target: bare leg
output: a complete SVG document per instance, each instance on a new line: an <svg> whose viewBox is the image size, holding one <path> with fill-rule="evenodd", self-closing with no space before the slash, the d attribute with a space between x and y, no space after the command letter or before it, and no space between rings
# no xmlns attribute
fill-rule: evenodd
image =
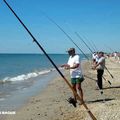
<svg viewBox="0 0 120 120"><path fill-rule="evenodd" d="M81 104L83 101L83 91L81 87L81 83L77 84L76 83L76 87L79 93L81 100Z"/></svg>
<svg viewBox="0 0 120 120"><path fill-rule="evenodd" d="M76 84L72 84L73 89L76 91L77 91L76 88ZM74 98L77 102L76 96L77 95L73 94L74 96Z"/></svg>

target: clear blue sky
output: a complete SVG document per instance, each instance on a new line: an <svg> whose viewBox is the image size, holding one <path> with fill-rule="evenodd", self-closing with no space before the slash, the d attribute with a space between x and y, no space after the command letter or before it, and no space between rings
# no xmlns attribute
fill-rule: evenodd
<svg viewBox="0 0 120 120"><path fill-rule="evenodd" d="M52 23L42 14L41 10L45 12L49 16L57 22L74 40L81 48L85 52L89 52L89 51L82 42L78 39L74 33L76 30L81 35L86 37L89 41L93 41L97 47L98 50L104 50L109 52L111 48L116 51L120 51L120 0L7 0L14 10L27 26L36 38L45 49L49 53L65 53L66 49L70 47L75 47L63 33ZM32 44L32 39L7 7L2 0L0 2L0 53L37 53L41 52L37 46L33 42ZM86 42L90 45L88 41Z"/></svg>

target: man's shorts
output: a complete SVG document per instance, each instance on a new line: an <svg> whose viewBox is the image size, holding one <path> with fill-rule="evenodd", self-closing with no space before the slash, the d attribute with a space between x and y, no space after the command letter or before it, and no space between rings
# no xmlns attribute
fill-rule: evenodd
<svg viewBox="0 0 120 120"><path fill-rule="evenodd" d="M71 78L71 83L74 84L78 84L84 81L84 77L80 77L82 78Z"/></svg>

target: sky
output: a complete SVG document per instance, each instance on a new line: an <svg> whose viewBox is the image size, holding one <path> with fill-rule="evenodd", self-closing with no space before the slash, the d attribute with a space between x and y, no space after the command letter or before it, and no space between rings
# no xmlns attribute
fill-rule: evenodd
<svg viewBox="0 0 120 120"><path fill-rule="evenodd" d="M66 50L71 47L75 47L77 52L80 53L80 52L76 47L60 29L48 19L45 15L46 14L56 22L73 40L85 53L89 53L88 49L83 43L75 34L75 32L79 33L79 34L89 46L91 48L100 51L111 52L116 51L120 51L120 0L6 0L9 4L28 28L45 50L48 53L66 53ZM5 3L1 0L0 3L0 53L42 53L34 42L30 36L8 8Z"/></svg>

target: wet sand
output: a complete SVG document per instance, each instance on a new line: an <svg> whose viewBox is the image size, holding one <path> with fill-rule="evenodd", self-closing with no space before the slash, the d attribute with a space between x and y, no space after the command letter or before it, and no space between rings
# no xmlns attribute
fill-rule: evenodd
<svg viewBox="0 0 120 120"><path fill-rule="evenodd" d="M6 116L6 120L91 120L90 116L89 115L83 105L79 105L79 101L77 104L77 108L75 108L70 104L68 103L66 99L68 99L71 95L72 97L72 92L60 76L58 76L58 77L51 81L45 89L36 96L34 96L22 107L18 110L16 111L16 115L4 115ZM111 78L107 71L106 70L103 76L113 84L111 85L106 81L105 80L103 85L104 87L103 92L104 92L102 96L100 92L100 91L96 89L96 71L91 70L91 66L90 62L84 62L82 65L84 72L86 76L82 86L84 93L84 100L88 107L92 112L98 120L119 120L120 118L120 77L119 79L120 73L119 75L120 69L120 64L115 62L113 58L111 59L107 59L106 65L107 67L114 77L114 79ZM65 74L69 80L69 73L67 70L64 74ZM88 79L91 78L93 79Z"/></svg>

